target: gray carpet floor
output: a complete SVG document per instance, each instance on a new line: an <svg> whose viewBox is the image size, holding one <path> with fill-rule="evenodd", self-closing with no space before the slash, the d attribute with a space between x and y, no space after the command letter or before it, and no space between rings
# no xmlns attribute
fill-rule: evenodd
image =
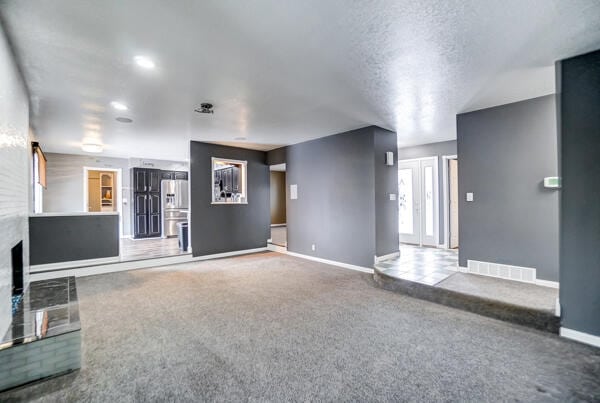
<svg viewBox="0 0 600 403"><path fill-rule="evenodd" d="M273 253L265 253L248 256L81 278L77 280L83 329L83 369L71 374L0 394L0 400L81 401L116 402L141 401L550 401L600 400L600 350L547 334L408 297L374 287L371 275Z"/></svg>

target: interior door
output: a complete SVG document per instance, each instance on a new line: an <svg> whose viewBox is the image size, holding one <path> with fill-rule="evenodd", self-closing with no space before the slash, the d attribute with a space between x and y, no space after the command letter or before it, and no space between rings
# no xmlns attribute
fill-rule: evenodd
<svg viewBox="0 0 600 403"><path fill-rule="evenodd" d="M455 159L449 161L449 225L450 229L449 246L451 248L459 248L458 227L458 205L459 201L458 184L458 161Z"/></svg>
<svg viewBox="0 0 600 403"><path fill-rule="evenodd" d="M420 209L420 186L419 182L420 176L420 161L407 161L405 162L399 161L398 190L399 216L399 238L402 243L420 244L420 240L421 236L420 232L421 228Z"/></svg>

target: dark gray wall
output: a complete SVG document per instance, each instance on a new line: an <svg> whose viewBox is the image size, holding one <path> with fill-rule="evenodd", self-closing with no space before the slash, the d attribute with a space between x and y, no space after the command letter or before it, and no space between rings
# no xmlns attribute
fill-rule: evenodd
<svg viewBox="0 0 600 403"><path fill-rule="evenodd" d="M288 250L294 252L366 267L372 267L375 253L375 234L374 159L373 128L369 127L294 145L288 146L286 166L288 187L293 184L298 185L298 200L290 200L288 189L287 212L288 236ZM311 244L316 244L316 251L311 250Z"/></svg>
<svg viewBox="0 0 600 403"><path fill-rule="evenodd" d="M552 95L463 114L457 115L457 131L459 170L459 261L461 266L467 266L467 259L536 268L538 279L558 281L559 256L558 251L558 213L559 191L543 189L543 177L558 175L558 162L555 96ZM465 202L465 192L474 192L474 202Z"/></svg>
<svg viewBox="0 0 600 403"><path fill-rule="evenodd" d="M29 218L30 260L30 264L34 265L81 260L114 257L119 257L119 216L115 214L92 214L88 215L58 216L33 216Z"/></svg>
<svg viewBox="0 0 600 403"><path fill-rule="evenodd" d="M560 213L561 220L560 253L560 300L562 307L562 326L600 337L600 162L600 51L591 53L562 61L559 66L560 101L561 166L563 182Z"/></svg>
<svg viewBox="0 0 600 403"><path fill-rule="evenodd" d="M193 255L197 256L265 247L270 234L270 178L265 152L192 141L190 152L191 229L191 239ZM212 205L211 161L212 157L228 159L243 160L248 162L247 168L248 204L222 205Z"/></svg>
<svg viewBox="0 0 600 403"><path fill-rule="evenodd" d="M376 127L374 127L374 139L375 209L376 225L375 229L376 235L376 255L381 256L399 251L398 210L398 202L390 200L389 196L391 193L398 194L397 138L396 133ZM385 156L388 151L394 152L394 166L389 166L385 164Z"/></svg>
<svg viewBox="0 0 600 403"><path fill-rule="evenodd" d="M284 163L286 163L286 148L288 147L282 147L280 148L274 149L267 152L267 165L276 165Z"/></svg>
<svg viewBox="0 0 600 403"><path fill-rule="evenodd" d="M439 243L442 244L445 242L445 223L443 197L443 180L442 176L443 172L443 162L442 157L444 156L457 154L457 143L455 139L450 141L440 142L421 145L410 147L398 148L398 160L438 156L438 172L439 184L438 188L439 202ZM459 171L460 169L460 162L459 164Z"/></svg>

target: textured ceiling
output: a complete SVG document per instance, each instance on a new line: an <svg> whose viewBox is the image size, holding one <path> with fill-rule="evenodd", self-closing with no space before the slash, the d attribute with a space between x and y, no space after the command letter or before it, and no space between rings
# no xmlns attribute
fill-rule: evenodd
<svg viewBox="0 0 600 403"><path fill-rule="evenodd" d="M0 2L3 25L13 44L32 96L32 122L46 151L81 153L80 143L89 137L105 143L105 155L170 159L187 159L189 139L244 145L251 148L268 149L373 124L397 131L400 146L454 139L455 113L553 93L555 61L600 47L600 0L435 1L429 0L352 1L348 0L254 1L226 0L204 1L124 0L17 0ZM143 71L133 63L134 55L149 55L157 64L155 71ZM214 115L199 115L192 110L205 100L215 104ZM120 114L109 106L114 99L125 102L130 110ZM129 125L114 121L118 115L134 119Z"/></svg>

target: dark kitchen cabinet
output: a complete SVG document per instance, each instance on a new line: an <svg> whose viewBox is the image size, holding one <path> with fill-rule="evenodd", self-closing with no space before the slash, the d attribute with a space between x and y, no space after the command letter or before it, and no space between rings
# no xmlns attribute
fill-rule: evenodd
<svg viewBox="0 0 600 403"><path fill-rule="evenodd" d="M240 191L239 180L239 168L235 167L234 167L230 169L232 170L232 192L237 193Z"/></svg>
<svg viewBox="0 0 600 403"><path fill-rule="evenodd" d="M188 180L188 172L182 171L161 171L161 179L166 180Z"/></svg>
<svg viewBox="0 0 600 403"><path fill-rule="evenodd" d="M132 168L131 173L131 187L133 190L133 194L132 198L133 202L132 208L133 212L133 234L135 238L157 237L161 235L161 210L160 206L161 200L160 188L161 176L161 171L156 169L136 168Z"/></svg>
<svg viewBox="0 0 600 403"><path fill-rule="evenodd" d="M148 192L160 192L161 178L161 171L159 170L149 169L147 170L148 174Z"/></svg>
<svg viewBox="0 0 600 403"><path fill-rule="evenodd" d="M133 172L132 176L133 186L134 192L147 192L147 170L143 169L133 168Z"/></svg>

